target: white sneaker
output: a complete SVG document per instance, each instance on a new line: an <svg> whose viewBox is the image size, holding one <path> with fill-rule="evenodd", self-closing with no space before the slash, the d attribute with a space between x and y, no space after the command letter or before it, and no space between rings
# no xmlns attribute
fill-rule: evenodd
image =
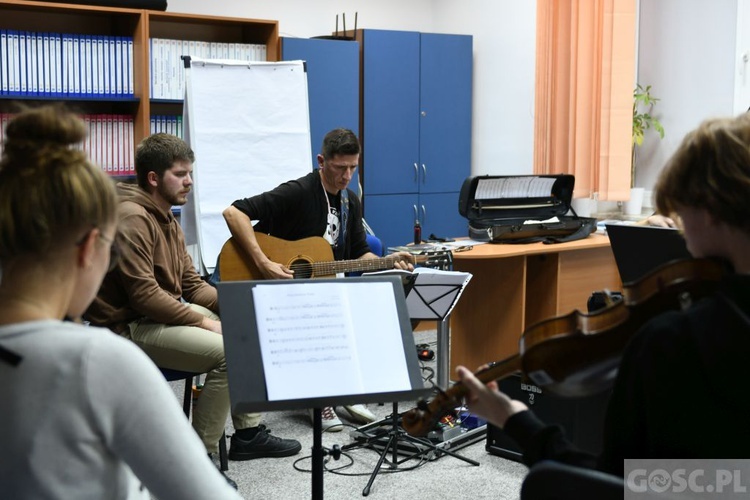
<svg viewBox="0 0 750 500"><path fill-rule="evenodd" d="M333 407L326 407L321 410L322 424L322 432L338 432L343 430L343 424L336 414ZM314 420L314 412L311 408L309 412L311 420L315 421Z"/></svg>
<svg viewBox="0 0 750 500"><path fill-rule="evenodd" d="M377 421L377 417L362 404L356 404L354 405L345 405L344 407L348 412L350 414L351 420L357 423L366 424Z"/></svg>

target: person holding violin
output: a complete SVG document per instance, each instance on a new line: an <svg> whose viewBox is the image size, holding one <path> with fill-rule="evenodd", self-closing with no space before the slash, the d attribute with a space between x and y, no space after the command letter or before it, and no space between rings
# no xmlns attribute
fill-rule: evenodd
<svg viewBox="0 0 750 500"><path fill-rule="evenodd" d="M750 350L750 247L750 113L735 118L707 120L686 136L661 173L655 188L655 197L658 213L677 217L692 257L719 259L728 263L728 271L720 279L716 290L682 310L664 312L651 317L630 339L623 353L606 416L602 455L594 457L577 450L568 442L559 427L546 426L521 402L512 400L500 391L496 382L483 383L465 367L457 367L458 378L465 385L469 409L506 431L524 450L523 461L530 466L547 459L573 465L595 468L620 476L624 475L624 459L684 458L719 459L750 457L750 433L746 430L750 417L750 398L746 397Z"/></svg>

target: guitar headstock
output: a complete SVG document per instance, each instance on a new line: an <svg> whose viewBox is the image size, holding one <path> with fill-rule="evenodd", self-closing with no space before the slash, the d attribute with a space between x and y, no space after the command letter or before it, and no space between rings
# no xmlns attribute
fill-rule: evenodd
<svg viewBox="0 0 750 500"><path fill-rule="evenodd" d="M405 252L410 254L410 260L413 265L418 265L443 270L452 270L453 259L453 255L450 249L430 243L422 243L424 244L403 246L389 247L388 251L392 253L401 252Z"/></svg>
<svg viewBox="0 0 750 500"><path fill-rule="evenodd" d="M453 263L453 256L451 250L433 250L435 251L423 252L422 254L415 256L416 263L425 267L443 270L451 270Z"/></svg>

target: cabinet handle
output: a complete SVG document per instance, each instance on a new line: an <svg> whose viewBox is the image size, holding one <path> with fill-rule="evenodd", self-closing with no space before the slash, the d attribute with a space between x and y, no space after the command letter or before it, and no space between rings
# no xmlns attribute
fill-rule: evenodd
<svg viewBox="0 0 750 500"><path fill-rule="evenodd" d="M426 208L424 204L422 205L421 206L422 216L421 221L422 219L422 223L423 227L427 222L426 217Z"/></svg>
<svg viewBox="0 0 750 500"><path fill-rule="evenodd" d="M414 165L414 173L415 171L414 180L416 182L418 182L419 168L417 163L416 162L412 165ZM415 206L415 212L416 210L416 204Z"/></svg>
<svg viewBox="0 0 750 500"><path fill-rule="evenodd" d="M426 183L427 175L427 168L425 164L423 162L422 166L423 174L423 183Z"/></svg>
<svg viewBox="0 0 750 500"><path fill-rule="evenodd" d="M414 215L414 219L417 220L418 218L418 208L416 204L414 206L413 204Z"/></svg>

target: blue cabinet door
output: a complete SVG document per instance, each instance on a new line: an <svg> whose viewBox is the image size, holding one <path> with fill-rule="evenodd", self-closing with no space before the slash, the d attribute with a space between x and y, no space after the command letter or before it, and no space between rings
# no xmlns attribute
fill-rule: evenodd
<svg viewBox="0 0 750 500"><path fill-rule="evenodd" d="M359 126L359 43L351 41L316 39L281 38L282 60L306 60L308 88L313 167L317 167L316 157L320 150L323 138L327 132L335 128L348 128L358 134Z"/></svg>
<svg viewBox="0 0 750 500"><path fill-rule="evenodd" d="M458 192L471 171L472 36L364 30L363 41L363 115L365 218L388 247L413 242L414 208L416 205L424 239L431 234L441 237L466 236L467 221L458 214Z"/></svg>
<svg viewBox="0 0 750 500"><path fill-rule="evenodd" d="M414 194L373 195L367 194L365 200L365 219L376 235L382 240L384 248L407 244L413 241L413 230L418 202L418 196Z"/></svg>
<svg viewBox="0 0 750 500"><path fill-rule="evenodd" d="M419 195L419 201L420 219L422 223L422 235L423 239L427 239L433 234L440 238L450 237L451 238L468 236L468 223L466 219L459 214L458 207L459 192L453 192L451 193L431 193L427 194L423 193Z"/></svg>
<svg viewBox="0 0 750 500"><path fill-rule="evenodd" d="M368 195L404 193L416 193L418 189L419 137L419 79L420 33L377 30L363 30L363 144L364 192Z"/></svg>
<svg viewBox="0 0 750 500"><path fill-rule="evenodd" d="M365 218L377 236L383 241L384 247L389 247L408 244L413 241L413 233L415 210L422 227L422 237L424 241L432 234L438 237L463 237L468 235L468 224L466 219L459 214L458 209L459 192L427 194L366 195Z"/></svg>
<svg viewBox="0 0 750 500"><path fill-rule="evenodd" d="M434 193L458 191L466 177L470 175L471 167L472 71L472 37L465 35L421 34L420 83L420 193Z"/></svg>

